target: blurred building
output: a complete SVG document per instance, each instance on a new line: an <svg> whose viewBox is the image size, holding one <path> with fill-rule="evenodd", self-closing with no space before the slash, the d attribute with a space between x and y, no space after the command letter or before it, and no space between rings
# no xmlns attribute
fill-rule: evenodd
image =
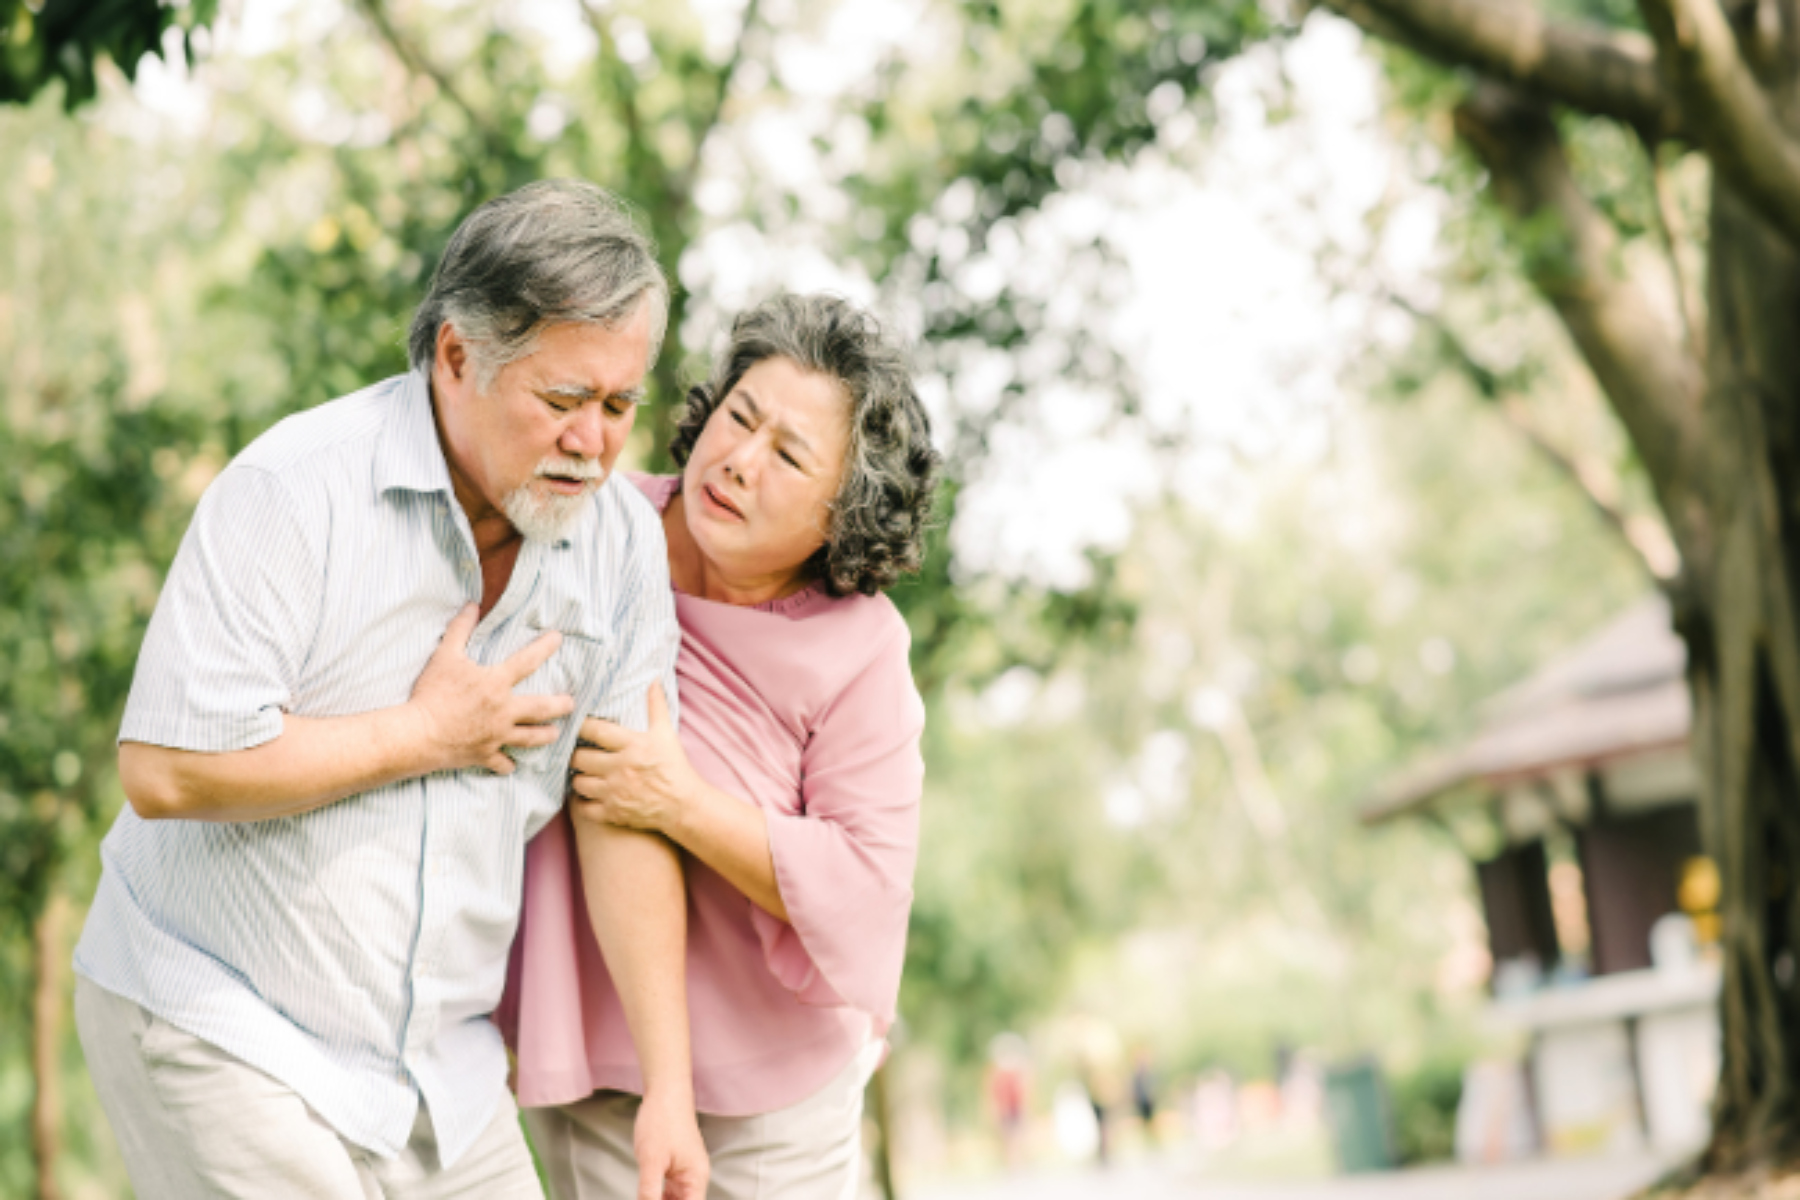
<svg viewBox="0 0 1800 1200"><path fill-rule="evenodd" d="M1369 824L1403 817L1435 821L1450 831L1474 862L1493 958L1491 1019L1523 1035L1520 1103L1494 1082L1493 1063L1469 1078L1459 1123L1461 1152L1470 1157L1503 1156L1531 1143L1554 1154L1646 1145L1670 1152L1694 1148L1708 1136L1708 1105L1718 1071L1716 928L1717 877L1701 850L1696 806L1698 782L1688 751L1690 712L1683 645L1672 630L1665 601L1648 599L1525 681L1482 705L1472 737L1416 763L1387 784L1362 812ZM1506 1126L1528 1121L1527 1139Z"/></svg>

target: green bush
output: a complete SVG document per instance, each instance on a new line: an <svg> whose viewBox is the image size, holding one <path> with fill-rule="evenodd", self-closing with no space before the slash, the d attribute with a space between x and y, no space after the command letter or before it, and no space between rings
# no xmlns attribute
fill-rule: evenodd
<svg viewBox="0 0 1800 1200"><path fill-rule="evenodd" d="M1464 1064L1456 1059L1429 1060L1409 1074L1394 1076L1390 1088L1396 1149L1401 1163L1406 1165L1447 1160L1453 1157L1456 1109L1460 1100Z"/></svg>

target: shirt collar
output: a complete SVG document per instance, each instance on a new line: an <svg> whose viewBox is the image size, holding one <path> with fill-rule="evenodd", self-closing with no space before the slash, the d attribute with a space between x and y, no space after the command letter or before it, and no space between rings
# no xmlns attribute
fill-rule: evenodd
<svg viewBox="0 0 1800 1200"><path fill-rule="evenodd" d="M429 383L423 374L414 369L400 378L399 391L381 430L375 458L374 480L378 496L396 489L426 493L439 492L453 496L451 480L436 427Z"/></svg>

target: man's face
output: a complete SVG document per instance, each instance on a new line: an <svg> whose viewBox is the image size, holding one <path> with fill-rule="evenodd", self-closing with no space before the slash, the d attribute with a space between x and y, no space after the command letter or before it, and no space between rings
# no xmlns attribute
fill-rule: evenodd
<svg viewBox="0 0 1800 1200"><path fill-rule="evenodd" d="M433 380L445 450L457 496L474 525L502 514L524 537L546 540L555 537L609 475L629 435L649 364L651 315L647 304L616 329L578 323L556 324L541 331L535 352L503 367L484 394L466 342L447 323L440 329Z"/></svg>

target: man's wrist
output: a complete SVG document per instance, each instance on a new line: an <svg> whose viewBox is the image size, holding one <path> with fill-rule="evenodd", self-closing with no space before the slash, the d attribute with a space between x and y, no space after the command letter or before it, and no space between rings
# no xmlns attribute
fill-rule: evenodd
<svg viewBox="0 0 1800 1200"><path fill-rule="evenodd" d="M410 700L390 710L382 734L392 757L390 766L404 778L422 776L452 766L436 744L430 715L415 701Z"/></svg>

